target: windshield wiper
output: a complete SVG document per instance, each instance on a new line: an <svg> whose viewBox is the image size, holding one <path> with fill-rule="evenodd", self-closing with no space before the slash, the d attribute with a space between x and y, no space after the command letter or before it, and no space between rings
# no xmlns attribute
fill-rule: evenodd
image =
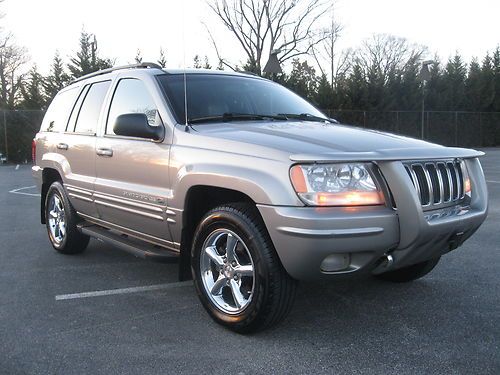
<svg viewBox="0 0 500 375"><path fill-rule="evenodd" d="M283 115L276 115L254 114L247 114L229 113L225 113L220 115L201 117L190 119L188 121L189 124L192 124L208 122L224 122L237 121L268 120L280 120L285 121L289 118Z"/></svg>
<svg viewBox="0 0 500 375"><path fill-rule="evenodd" d="M289 119L296 119L304 121L318 121L323 122L338 123L335 119L319 117L308 113L295 114L287 113L281 113L277 115L280 116L284 116L288 118Z"/></svg>

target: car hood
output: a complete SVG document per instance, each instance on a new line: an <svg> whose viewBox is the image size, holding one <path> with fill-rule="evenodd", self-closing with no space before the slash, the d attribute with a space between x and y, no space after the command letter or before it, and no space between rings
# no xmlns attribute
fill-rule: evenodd
<svg viewBox="0 0 500 375"><path fill-rule="evenodd" d="M362 129L357 127L335 124L318 122L292 121L281 122L275 121L263 122L229 122L225 123L196 125L194 129L206 136L213 137L262 146L289 153L291 161L366 160L416 159L478 156L482 154L477 151L445 147L420 140L373 130Z"/></svg>

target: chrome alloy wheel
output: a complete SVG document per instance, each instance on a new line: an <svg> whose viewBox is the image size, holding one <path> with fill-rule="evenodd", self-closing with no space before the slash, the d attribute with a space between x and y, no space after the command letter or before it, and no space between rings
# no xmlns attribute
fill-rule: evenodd
<svg viewBox="0 0 500 375"><path fill-rule="evenodd" d="M200 272L204 288L209 298L214 304L219 309L225 313L232 314L237 314L243 311L251 301L254 289L255 277L254 264L250 253L247 247L240 237L233 232L227 229L217 229L208 236L203 245L200 258Z"/></svg>
<svg viewBox="0 0 500 375"><path fill-rule="evenodd" d="M49 223L49 227L53 241L58 245L64 240L66 233L66 220L64 208L61 198L54 194L51 198L49 204L49 217L48 219Z"/></svg>

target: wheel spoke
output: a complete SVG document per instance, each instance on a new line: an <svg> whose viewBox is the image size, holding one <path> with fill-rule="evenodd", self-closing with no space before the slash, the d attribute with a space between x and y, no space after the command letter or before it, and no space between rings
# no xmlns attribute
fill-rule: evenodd
<svg viewBox="0 0 500 375"><path fill-rule="evenodd" d="M200 260L199 264L201 273L201 277L205 293L212 303L220 310L226 313L232 314L236 314L244 310L251 300L254 290L254 283L255 270L252 257L244 241L237 234L226 228L220 228L215 230L206 238L202 247L198 248L200 252Z"/></svg>
<svg viewBox="0 0 500 375"><path fill-rule="evenodd" d="M231 279L229 284L231 289L232 295L237 308L241 308L244 304L245 303L245 299L240 290L240 286L239 285L235 280Z"/></svg>
<svg viewBox="0 0 500 375"><path fill-rule="evenodd" d="M226 248L226 255L228 262L238 261L237 260L235 252L235 249L238 242L237 238L232 235L228 233L227 237Z"/></svg>
<svg viewBox="0 0 500 375"><path fill-rule="evenodd" d="M58 224L56 222L54 229L54 237L55 235L56 239L59 239L60 237L60 228Z"/></svg>
<svg viewBox="0 0 500 375"><path fill-rule="evenodd" d="M205 247L205 252L210 258L218 267L219 269L223 266L224 262L223 263L223 258L218 254L215 246L210 246L206 248Z"/></svg>
<svg viewBox="0 0 500 375"><path fill-rule="evenodd" d="M211 289L211 294L214 295L220 295L222 292L223 287L226 285L226 281L225 277L221 274L220 273L219 277Z"/></svg>
<svg viewBox="0 0 500 375"><path fill-rule="evenodd" d="M58 212L62 211L61 202L57 196L54 196L54 206L57 211Z"/></svg>
<svg viewBox="0 0 500 375"><path fill-rule="evenodd" d="M60 222L59 225L59 231L61 235L61 237L64 237L66 232L65 225L65 223L64 222Z"/></svg>
<svg viewBox="0 0 500 375"><path fill-rule="evenodd" d="M54 219L58 217L57 212L56 214L55 210L51 210L49 213L52 218L54 218Z"/></svg>
<svg viewBox="0 0 500 375"><path fill-rule="evenodd" d="M250 265L244 265L238 266L234 269L236 273L241 275L242 276L253 276L253 267L250 263Z"/></svg>

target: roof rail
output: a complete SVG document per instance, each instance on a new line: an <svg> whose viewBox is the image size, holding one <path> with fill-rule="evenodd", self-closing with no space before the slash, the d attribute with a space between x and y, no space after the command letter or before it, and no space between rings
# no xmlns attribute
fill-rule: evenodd
<svg viewBox="0 0 500 375"><path fill-rule="evenodd" d="M105 69L101 70L85 75L74 80L70 83L72 84L89 78L101 75L115 71L120 70L130 69L143 68L152 68L161 69L163 68L159 65L155 63L147 62L143 62L143 63L127 65L119 66Z"/></svg>

